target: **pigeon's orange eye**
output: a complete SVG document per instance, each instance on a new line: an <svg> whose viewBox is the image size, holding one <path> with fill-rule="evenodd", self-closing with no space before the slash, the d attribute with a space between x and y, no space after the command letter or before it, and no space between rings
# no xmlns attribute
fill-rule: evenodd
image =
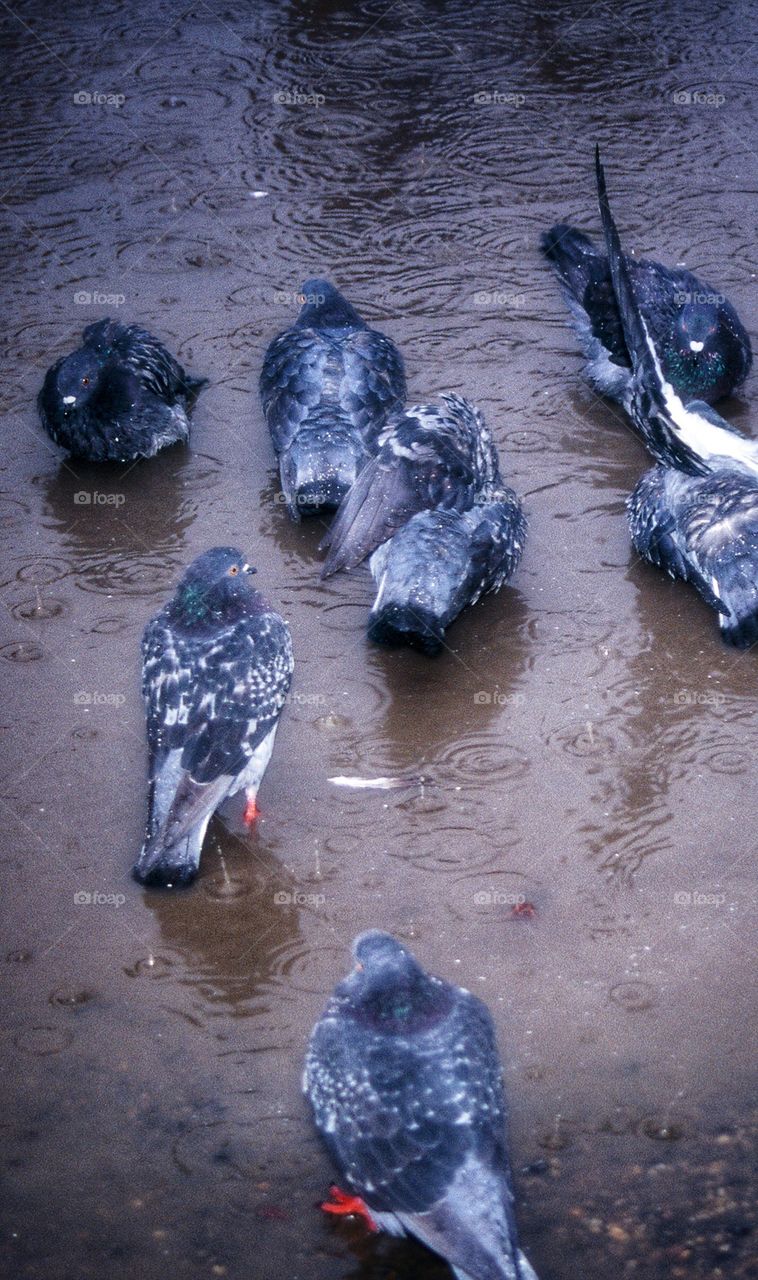
<svg viewBox="0 0 758 1280"><path fill-rule="evenodd" d="M237 575L239 571L239 566L234 565L229 568L229 575L233 576Z"/></svg>
<svg viewBox="0 0 758 1280"><path fill-rule="evenodd" d="M84 387L85 386L89 385L90 381L89 377L86 376L81 379L81 383Z"/></svg>

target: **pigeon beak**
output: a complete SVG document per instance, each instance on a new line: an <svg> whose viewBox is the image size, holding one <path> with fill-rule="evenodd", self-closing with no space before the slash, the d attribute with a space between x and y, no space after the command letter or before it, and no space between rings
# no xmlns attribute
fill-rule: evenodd
<svg viewBox="0 0 758 1280"><path fill-rule="evenodd" d="M357 962L355 966L355 971L359 972L363 972L364 966L359 962Z"/></svg>
<svg viewBox="0 0 758 1280"><path fill-rule="evenodd" d="M76 403L76 396L73 395L63 396L63 405L72 405Z"/></svg>
<svg viewBox="0 0 758 1280"><path fill-rule="evenodd" d="M245 564L243 567L243 571L248 574L255 574L257 571L255 567Z"/></svg>
<svg viewBox="0 0 758 1280"><path fill-rule="evenodd" d="M702 351L704 347L704 341L696 341L694 340L689 343L690 350L695 353L698 353Z"/></svg>

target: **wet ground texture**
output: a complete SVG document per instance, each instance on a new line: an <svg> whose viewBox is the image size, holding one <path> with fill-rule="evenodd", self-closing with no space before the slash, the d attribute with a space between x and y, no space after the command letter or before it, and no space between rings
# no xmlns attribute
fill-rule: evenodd
<svg viewBox="0 0 758 1280"><path fill-rule="evenodd" d="M536 249L540 231L563 218L597 234L591 148L600 142L626 247L689 268L731 297L754 336L756 180L755 5L632 2L549 5L371 0L360 3L75 3L57 7L19 0L1 13L8 79L2 121L4 360L0 517L7 542L1 579L5 746L0 788L5 945L2 1271L32 1280L263 1280L434 1280L446 1268L417 1245L367 1236L358 1223L334 1223L316 1210L333 1174L299 1093L305 1040L361 929L380 925L408 941L428 968L470 987L492 1007L505 1063L522 1240L541 1280L756 1276L750 1179L755 1128L753 1050L756 656L722 647L713 615L688 588L635 561L622 505L647 462L619 415L589 392L561 298ZM364 630L372 590L366 569L319 583L318 525L288 523L255 388L265 346L295 316L300 282L324 273L404 349L413 401L452 389L478 400L492 426L507 479L525 498L532 531L515 583L456 622L440 659L369 647ZM258 584L291 623L298 669L251 835L214 820L196 887L184 893L144 892L129 879L144 824L146 767L138 653L140 632L188 561L210 545L233 542L258 566ZM130 468L67 467L39 428L33 403L46 368L104 314L141 322L211 384L196 409L192 445ZM394 791L341 791L327 780L336 774L408 778ZM758 401L754 375L726 414L751 431Z"/></svg>

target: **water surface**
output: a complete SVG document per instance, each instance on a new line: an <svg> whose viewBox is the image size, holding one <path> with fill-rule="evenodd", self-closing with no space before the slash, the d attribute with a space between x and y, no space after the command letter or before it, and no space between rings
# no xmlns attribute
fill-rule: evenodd
<svg viewBox="0 0 758 1280"><path fill-rule="evenodd" d="M686 265L729 295L755 334L756 111L753 4L519 4L367 0L363 3L112 3L53 7L31 0L3 10L8 80L2 123L4 422L0 517L6 535L0 663L7 687L2 803L6 978L3 1263L7 1275L55 1280L211 1277L323 1280L446 1276L445 1267L415 1244L373 1239L316 1211L333 1174L299 1093L305 1040L361 929L380 925L409 941L429 968L470 987L491 1005L506 1066L523 1243L542 1280L749 1276L751 1255L750 1142L755 1133L753 1049L756 655L722 647L713 616L691 591L634 560L622 507L646 460L616 412L589 392L560 297L535 248L539 232L561 217L597 234L591 158L598 139L628 249ZM294 316L301 281L325 273L405 351L412 400L454 389L477 399L492 425L508 480L525 496L532 530L515 584L458 621L439 660L369 647L364 631L371 592L366 570L318 583L318 525L287 522L255 389L265 346ZM251 836L214 821L196 887L182 894L145 893L128 878L145 819L145 756L138 655L139 634L187 562L209 544L241 545L293 630L298 670ZM67 465L38 427L33 402L45 371L87 323L107 314L144 323L212 384L199 400L191 446L127 469ZM336 790L336 774L425 778L390 792ZM726 411L749 431L755 379ZM514 919L511 905L523 897L537 914Z"/></svg>

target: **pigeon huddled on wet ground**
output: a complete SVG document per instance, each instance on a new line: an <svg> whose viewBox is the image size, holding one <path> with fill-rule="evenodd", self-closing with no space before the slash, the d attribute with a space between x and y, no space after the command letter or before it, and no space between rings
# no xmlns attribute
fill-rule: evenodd
<svg viewBox="0 0 758 1280"><path fill-rule="evenodd" d="M378 589L369 620L369 638L382 643L410 643L432 654L441 648L445 629L466 605L475 603L483 593L496 590L512 575L520 559L526 535L526 523L518 497L501 481L497 451L481 411L460 396L446 395L438 405L414 405L392 416L379 439L379 450L347 494L323 543L330 549L321 576L328 577L342 569L353 567L370 555L370 568Z"/></svg>
<svg viewBox="0 0 758 1280"><path fill-rule="evenodd" d="M219 547L202 554L188 567L172 599L146 627L143 639L143 691L146 705L149 758L148 820L145 841L134 869L135 877L144 884L166 886L188 884L197 874L205 832L213 813L229 798L244 788L247 802L244 819L251 823L255 816L257 791L272 753L279 718L289 690L294 665L289 628L253 586L250 576L254 571L235 548Z"/></svg>
<svg viewBox="0 0 758 1280"><path fill-rule="evenodd" d="M657 352L663 375L685 402L696 399L712 403L736 390L744 381L753 363L749 338L734 308L721 293L682 268L667 268L654 261L624 256L624 264L636 299ZM633 359L626 340L624 323L612 279L609 257L597 249L585 234L568 225L558 223L541 237L541 249L554 268L570 310L573 325L587 360L587 375L596 389L627 407L631 392Z"/></svg>
<svg viewBox="0 0 758 1280"><path fill-rule="evenodd" d="M304 1090L312 1106L316 1125L348 1191L334 1188L331 1201L322 1207L329 1213L361 1213L371 1227L396 1235L411 1234L447 1260L458 1280L536 1280L536 1275L520 1247L515 1220L514 1197L505 1132L507 1108L493 1024L486 1006L469 992L426 973L411 953L390 934L372 930L354 940L355 969L337 987L313 1031L306 1056Z"/></svg>
<svg viewBox="0 0 758 1280"><path fill-rule="evenodd" d="M259 385L261 401L279 463L281 486L292 519L335 510L370 456L375 452L377 439L390 413L404 402L406 391L403 360L396 346L388 337L369 327L355 309L329 281L315 278L301 286L302 309L294 325L274 339L265 355Z"/></svg>
<svg viewBox="0 0 758 1280"><path fill-rule="evenodd" d="M73 458L97 462L128 462L143 457L148 459L167 446L188 441L190 428L188 415L207 379L191 376L156 338L140 327L104 319L85 328L79 349L57 361L48 371L37 400L42 424L52 439Z"/></svg>

